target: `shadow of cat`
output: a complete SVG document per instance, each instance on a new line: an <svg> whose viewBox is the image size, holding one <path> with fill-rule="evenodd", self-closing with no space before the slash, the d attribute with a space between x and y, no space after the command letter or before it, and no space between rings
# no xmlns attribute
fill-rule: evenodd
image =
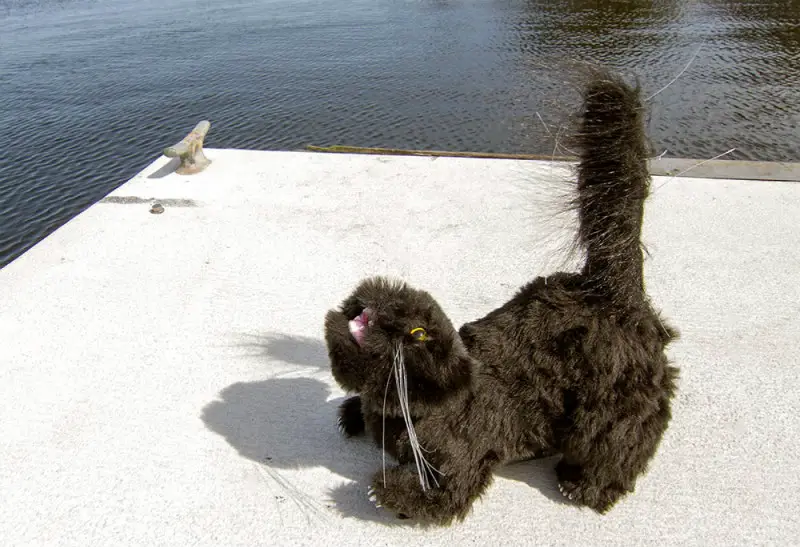
<svg viewBox="0 0 800 547"><path fill-rule="evenodd" d="M265 334L248 334L240 335L240 340L245 340L237 344L238 348L251 348L250 356L293 364L307 368L314 368L326 371L330 371L327 349L323 341L315 338L277 333L269 333Z"/></svg>
<svg viewBox="0 0 800 547"><path fill-rule="evenodd" d="M345 438L337 429L337 408L344 398L340 397L329 400L331 392L329 384L312 377L277 377L255 382L238 382L223 389L216 400L203 407L201 417L207 428L222 437L243 457L253 461L270 470L324 467L350 482L336 488L330 492L331 499L322 502L329 509L334 509L344 517L375 521L385 525L401 525L412 522L398 519L373 505L367 497L368 482L382 464L381 450L365 437ZM239 346L252 348L254 357L264 357L322 371L328 369L327 351L323 342L318 339L269 334L249 337L250 341ZM498 469L495 476L525 482L551 499L562 503L567 502L558 491L553 471L554 461L549 458L511 464ZM396 464L387 455L386 467Z"/></svg>

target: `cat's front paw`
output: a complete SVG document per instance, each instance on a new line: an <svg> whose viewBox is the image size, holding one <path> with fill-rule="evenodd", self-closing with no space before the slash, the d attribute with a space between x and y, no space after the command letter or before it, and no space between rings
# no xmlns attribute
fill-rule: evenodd
<svg viewBox="0 0 800 547"><path fill-rule="evenodd" d="M577 501L579 500L580 492L579 487L575 484L569 481L565 481L564 483L560 482L559 481L558 486L559 490L564 497L570 500Z"/></svg>
<svg viewBox="0 0 800 547"><path fill-rule="evenodd" d="M348 318L342 313L336 310L331 310L326 314L324 328L325 340L328 347L329 351L346 351L358 353L359 348L350 331Z"/></svg>
<svg viewBox="0 0 800 547"><path fill-rule="evenodd" d="M340 312L332 310L326 316L324 333L332 374L339 385L347 391L354 392L360 392L364 381L368 374L368 370L361 350L349 330L347 317Z"/></svg>
<svg viewBox="0 0 800 547"><path fill-rule="evenodd" d="M399 519L409 519L413 514L402 509L408 504L403 502L403 498L409 498L408 493L404 496L391 489L384 485L382 477L381 478L373 481L372 485L367 489L367 495L370 501L378 508L382 508L393 513ZM423 502L418 499L417 502Z"/></svg>
<svg viewBox="0 0 800 547"><path fill-rule="evenodd" d="M378 509L383 507L382 503L378 499L378 495L372 486L368 488L367 495L369 499ZM411 517L403 513L396 513L396 517L399 519L407 519Z"/></svg>
<svg viewBox="0 0 800 547"><path fill-rule="evenodd" d="M365 431L365 424L361 410L361 401L360 396L355 396L347 399L339 406L339 416L337 424L340 432L345 436L350 437L359 435Z"/></svg>
<svg viewBox="0 0 800 547"><path fill-rule="evenodd" d="M371 501L378 507L391 512L399 519L414 519L420 522L447 525L455 518L458 512L458 508L452 501L447 491L432 484L430 489L423 491L415 468L408 466L400 466L386 470L384 483L384 474L382 470L375 474L367 493Z"/></svg>

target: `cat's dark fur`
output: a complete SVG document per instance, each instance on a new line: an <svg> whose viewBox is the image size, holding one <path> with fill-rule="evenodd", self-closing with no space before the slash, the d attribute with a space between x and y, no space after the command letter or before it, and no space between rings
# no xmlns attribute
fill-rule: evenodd
<svg viewBox="0 0 800 547"><path fill-rule="evenodd" d="M339 308L326 315L325 334L334 377L343 388L355 394L340 407L340 425L348 436L368 432L400 465L376 470L371 485L377 503L396 514L444 525L463 518L491 482L496 465L545 454L562 454L554 472L564 495L603 514L634 488L637 478L646 471L671 418L670 403L675 391L678 369L669 364L664 348L678 335L651 306L643 284L643 255L640 239L644 202L649 192L648 155L639 93L614 74L600 72L586 84L580 126L575 139L580 150L576 202L580 224L577 236L587 256L582 271L539 277L520 289L512 299L484 317L456 329L431 295L396 281L376 277L363 281ZM421 487L392 374L395 343L402 342L408 380L407 397L416 435L428 461L441 473L430 473L439 483L426 490ZM371 324L358 344L347 325L366 308L371 309ZM427 331L427 339L421 341L410 333L419 326Z"/></svg>

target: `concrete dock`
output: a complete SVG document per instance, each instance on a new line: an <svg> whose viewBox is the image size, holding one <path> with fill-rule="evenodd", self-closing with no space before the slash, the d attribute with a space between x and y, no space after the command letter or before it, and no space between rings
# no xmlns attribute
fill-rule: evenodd
<svg viewBox="0 0 800 547"><path fill-rule="evenodd" d="M336 427L336 407L344 395L331 378L322 337L323 318L365 275L396 275L432 292L456 324L488 313L530 278L573 264L562 251L569 242L570 218L554 216L559 178L569 176L568 165L551 162L206 149L211 165L197 175L173 173L174 161L161 156L139 174L0 271L0 537L3 545L348 545L797 545L800 539L800 223L800 183L776 181L655 177L646 212L647 286L655 304L682 332L669 354L682 373L673 422L649 471L632 494L604 517L568 504L557 491L552 458L505 467L464 524L423 531L374 507L367 498L367 479L381 464L380 452L365 441L342 439Z"/></svg>

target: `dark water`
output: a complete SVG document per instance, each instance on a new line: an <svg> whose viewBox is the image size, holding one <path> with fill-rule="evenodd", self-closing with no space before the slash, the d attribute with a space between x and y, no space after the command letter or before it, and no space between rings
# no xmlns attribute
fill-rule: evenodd
<svg viewBox="0 0 800 547"><path fill-rule="evenodd" d="M731 159L800 160L800 1L705 0L643 1L344 0L337 2L313 0L0 0L0 267L136 173L203 118L213 121L207 146L264 149L299 149L308 144L515 152L552 153L554 142L536 115L559 128L560 72L552 63L568 59L603 62L639 76L648 94L662 88L697 54L680 78L653 99L650 130L656 145L669 156L708 158L735 147Z"/></svg>

